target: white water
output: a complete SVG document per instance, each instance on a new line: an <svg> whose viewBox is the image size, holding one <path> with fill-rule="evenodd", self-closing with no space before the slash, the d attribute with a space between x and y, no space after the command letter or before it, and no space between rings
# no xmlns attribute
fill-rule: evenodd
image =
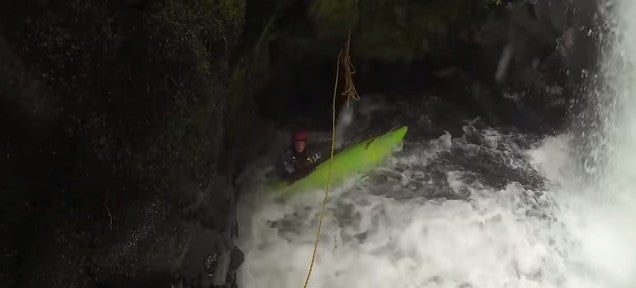
<svg viewBox="0 0 636 288"><path fill-rule="evenodd" d="M604 82L595 95L603 106L596 110L602 121L600 131L590 131L598 137L589 137L590 154L600 155L592 176L581 173L575 151L580 144L569 135L547 138L528 149L521 149L514 143L527 142L521 135L503 134L493 130L479 130L480 142L469 141L459 135L445 135L431 142L410 143L381 169L368 177L356 179L332 194L310 286L327 288L350 287L485 287L595 287L618 288L636 287L636 103L636 62L636 1L625 0L618 3L617 37L604 51ZM239 272L239 287L302 287L310 260L321 197L319 192L304 195L284 204L257 198L256 192L243 198L239 207L240 247L246 254L246 260ZM458 199L444 201L443 196Z"/></svg>

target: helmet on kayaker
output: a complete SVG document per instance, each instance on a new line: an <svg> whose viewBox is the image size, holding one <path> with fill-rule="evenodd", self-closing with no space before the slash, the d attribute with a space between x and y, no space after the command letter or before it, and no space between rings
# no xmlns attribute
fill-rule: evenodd
<svg viewBox="0 0 636 288"><path fill-rule="evenodd" d="M309 137L308 132L304 130L298 130L293 133L292 138L293 141L307 141Z"/></svg>
<svg viewBox="0 0 636 288"><path fill-rule="evenodd" d="M294 148L295 153L301 153L305 152L307 144L308 138L308 132L304 130L296 130L292 135L292 140Z"/></svg>

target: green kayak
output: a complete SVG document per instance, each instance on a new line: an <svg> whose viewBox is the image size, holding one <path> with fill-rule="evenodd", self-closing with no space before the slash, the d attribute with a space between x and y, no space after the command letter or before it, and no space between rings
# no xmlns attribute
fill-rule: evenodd
<svg viewBox="0 0 636 288"><path fill-rule="evenodd" d="M380 165L402 142L407 132L407 127L403 126L385 134L362 142L351 146L334 156L331 170L332 170L331 182L333 187L343 183L347 179L358 173L362 173L370 170ZM273 193L284 198L290 197L298 193L306 191L326 188L329 175L329 158L328 160L316 167L314 171L305 177L291 184L284 182L279 182L270 187Z"/></svg>

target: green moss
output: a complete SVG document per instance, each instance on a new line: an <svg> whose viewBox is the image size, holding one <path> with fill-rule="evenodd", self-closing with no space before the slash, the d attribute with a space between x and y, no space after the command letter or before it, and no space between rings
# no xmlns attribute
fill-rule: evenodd
<svg viewBox="0 0 636 288"><path fill-rule="evenodd" d="M320 23L319 27L328 33L335 33L333 32L346 33L347 29L354 25L358 17L358 9L357 4L358 0L340 0L336 1L332 0L318 0L313 2L310 12L316 23Z"/></svg>
<svg viewBox="0 0 636 288"><path fill-rule="evenodd" d="M342 37L351 26L353 30L353 39L358 56L391 60L408 61L418 58L427 53L441 42L456 35L458 29L482 18L492 4L498 5L495 0L429 0L425 1L407 0L374 0L362 1L320 0L314 2L311 12L316 25L326 34L330 34L334 37Z"/></svg>

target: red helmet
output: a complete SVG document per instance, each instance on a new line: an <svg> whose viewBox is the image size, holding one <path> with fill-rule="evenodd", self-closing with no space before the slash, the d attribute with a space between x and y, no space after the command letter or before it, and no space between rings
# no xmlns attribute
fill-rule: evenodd
<svg viewBox="0 0 636 288"><path fill-rule="evenodd" d="M307 141L308 139L308 132L303 130L299 130L294 132L292 137L293 141Z"/></svg>

